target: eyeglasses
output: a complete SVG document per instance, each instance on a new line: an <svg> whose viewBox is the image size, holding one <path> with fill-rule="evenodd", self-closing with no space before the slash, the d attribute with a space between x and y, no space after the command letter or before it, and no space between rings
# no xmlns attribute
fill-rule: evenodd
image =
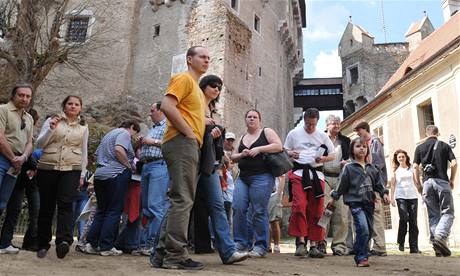
<svg viewBox="0 0 460 276"><path fill-rule="evenodd" d="M209 84L209 86L213 88L218 88L219 91L221 91L222 87L223 86L216 83Z"/></svg>
<svg viewBox="0 0 460 276"><path fill-rule="evenodd" d="M26 126L26 125L25 121L23 117L21 117L21 127L20 125L21 129L22 131Z"/></svg>

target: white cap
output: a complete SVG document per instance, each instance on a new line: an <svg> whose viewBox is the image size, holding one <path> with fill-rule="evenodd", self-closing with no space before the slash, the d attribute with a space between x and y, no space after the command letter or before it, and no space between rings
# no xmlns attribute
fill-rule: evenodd
<svg viewBox="0 0 460 276"><path fill-rule="evenodd" d="M226 141L228 139L232 139L236 140L236 135L234 133L230 132L226 132L225 137Z"/></svg>

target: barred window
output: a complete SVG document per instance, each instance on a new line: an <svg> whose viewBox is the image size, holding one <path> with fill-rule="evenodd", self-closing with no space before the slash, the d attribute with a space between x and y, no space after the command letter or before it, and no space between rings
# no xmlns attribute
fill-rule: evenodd
<svg viewBox="0 0 460 276"><path fill-rule="evenodd" d="M86 41L89 24L90 17L88 16L76 16L71 18L70 17L69 21L66 38L66 42L71 42L82 43Z"/></svg>

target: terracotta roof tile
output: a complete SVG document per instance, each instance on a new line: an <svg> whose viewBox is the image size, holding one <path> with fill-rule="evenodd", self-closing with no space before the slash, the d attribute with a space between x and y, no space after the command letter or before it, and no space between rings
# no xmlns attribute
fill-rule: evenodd
<svg viewBox="0 0 460 276"><path fill-rule="evenodd" d="M460 12L457 13L448 21L432 33L421 42L417 48L413 50L403 63L387 82L379 92L379 94L385 91L403 78L408 72L416 69L425 61L435 56L446 46L460 36Z"/></svg>

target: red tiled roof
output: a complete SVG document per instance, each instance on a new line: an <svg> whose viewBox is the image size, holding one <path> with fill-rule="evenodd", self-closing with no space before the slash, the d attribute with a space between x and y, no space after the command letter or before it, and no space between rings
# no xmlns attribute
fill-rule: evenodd
<svg viewBox="0 0 460 276"><path fill-rule="evenodd" d="M454 16L437 30L424 39L417 48L413 50L403 63L387 82L380 91L379 94L385 91L404 78L408 72L416 69L425 61L434 57L446 46L460 36L460 13L456 13Z"/></svg>

